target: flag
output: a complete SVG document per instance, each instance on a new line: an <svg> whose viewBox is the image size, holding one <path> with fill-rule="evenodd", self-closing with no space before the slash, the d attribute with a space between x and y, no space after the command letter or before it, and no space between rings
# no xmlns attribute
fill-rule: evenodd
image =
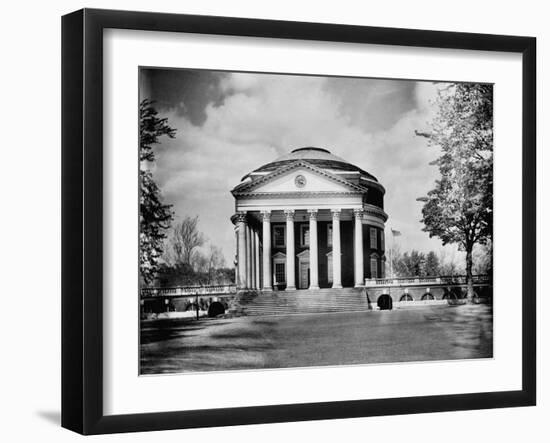
<svg viewBox="0 0 550 443"><path fill-rule="evenodd" d="M400 236L402 235L401 232L393 229L391 229L391 232L394 237Z"/></svg>

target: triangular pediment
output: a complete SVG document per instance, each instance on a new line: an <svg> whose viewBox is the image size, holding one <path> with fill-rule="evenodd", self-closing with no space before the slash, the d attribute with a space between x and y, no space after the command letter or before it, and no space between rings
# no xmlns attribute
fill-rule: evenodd
<svg viewBox="0 0 550 443"><path fill-rule="evenodd" d="M309 249L307 249L297 254L297 256L298 258L304 260L309 260Z"/></svg>
<svg viewBox="0 0 550 443"><path fill-rule="evenodd" d="M271 257L274 259L284 259L286 258L286 254L285 254L281 252L278 252Z"/></svg>
<svg viewBox="0 0 550 443"><path fill-rule="evenodd" d="M248 183L244 183L236 187L233 191L234 194L249 193L286 193L331 192L337 192L350 193L364 192L364 189L336 175L312 165L303 160L299 160L289 165L286 165L266 175Z"/></svg>

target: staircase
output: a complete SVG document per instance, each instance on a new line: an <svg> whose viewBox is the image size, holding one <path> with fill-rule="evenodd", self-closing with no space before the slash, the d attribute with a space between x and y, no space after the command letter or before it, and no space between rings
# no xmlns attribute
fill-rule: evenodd
<svg viewBox="0 0 550 443"><path fill-rule="evenodd" d="M262 292L254 297L246 296L239 300L239 310L242 314L251 316L268 315L283 315L317 313L344 312L354 312L367 311L370 309L367 297L364 289L346 288L341 289L328 289Z"/></svg>

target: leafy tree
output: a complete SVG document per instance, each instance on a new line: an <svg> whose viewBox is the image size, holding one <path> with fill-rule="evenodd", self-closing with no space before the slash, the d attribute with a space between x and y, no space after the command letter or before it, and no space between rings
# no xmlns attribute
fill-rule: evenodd
<svg viewBox="0 0 550 443"><path fill-rule="evenodd" d="M419 252L414 250L410 252L407 251L403 253L397 252L393 252L393 260L394 272L396 276L401 277L406 277L415 276L419 275Z"/></svg>
<svg viewBox="0 0 550 443"><path fill-rule="evenodd" d="M464 274L465 272L464 268L458 263L454 253L450 253L442 249L439 254L438 257L440 265L440 270L439 275L446 276L452 276Z"/></svg>
<svg viewBox="0 0 550 443"><path fill-rule="evenodd" d="M190 266L186 264L179 264L173 265L161 264L157 278L159 285L163 287L204 285L217 284L234 284L235 280L235 273L234 268L219 268L213 271L207 272L197 272Z"/></svg>
<svg viewBox="0 0 550 443"><path fill-rule="evenodd" d="M441 176L427 196L418 199L424 203L422 211L422 220L425 225L424 230L432 236L438 236L444 244L455 243L466 252L466 270L469 300L473 297L472 265L473 261L472 252L475 244L486 244L492 237L493 199L492 195L493 181L493 91L491 85L475 84L457 84L440 92L437 99L438 112L431 124L431 132L425 133L416 132L417 135L427 137L430 146L441 148L441 155L433 164L438 166Z"/></svg>
<svg viewBox="0 0 550 443"><path fill-rule="evenodd" d="M412 250L410 253L406 252L398 258L396 269L396 274L403 277L418 276L416 277L424 276L425 258L424 254L416 250Z"/></svg>
<svg viewBox="0 0 550 443"><path fill-rule="evenodd" d="M424 272L425 276L436 276L440 275L441 270L440 268L439 259L437 255L436 255L434 251L430 251L426 256L425 261Z"/></svg>
<svg viewBox="0 0 550 443"><path fill-rule="evenodd" d="M157 110L153 107L154 102L148 99L143 99L140 104L140 161L155 162L155 154L153 149L154 145L159 143L159 138L164 135L174 139L176 132L177 131L168 125L168 118L159 118Z"/></svg>
<svg viewBox="0 0 550 443"><path fill-rule="evenodd" d="M434 251L431 251L426 254L413 249L411 252L406 252L402 254L398 251L396 255L394 251L393 263L395 274L400 277L421 277L442 275L442 267L440 263L440 259Z"/></svg>
<svg viewBox="0 0 550 443"><path fill-rule="evenodd" d="M155 160L154 145L159 143L159 138L164 135L174 139L176 131L168 125L167 118L158 118L158 112L154 109L152 101L146 99L140 102L139 113L139 131L140 187L140 241L139 250L140 274L146 285L153 281L159 269L159 260L163 252L163 242L166 237L165 232L170 226L173 217L171 206L163 203L160 190L154 179L150 167Z"/></svg>
<svg viewBox="0 0 550 443"><path fill-rule="evenodd" d="M492 253L492 242L488 240L487 244L474 248L473 255L473 260L474 262L473 269L476 274L492 274L493 270Z"/></svg>

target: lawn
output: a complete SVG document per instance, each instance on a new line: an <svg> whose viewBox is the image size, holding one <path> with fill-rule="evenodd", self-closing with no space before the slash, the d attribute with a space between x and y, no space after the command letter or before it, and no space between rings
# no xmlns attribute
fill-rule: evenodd
<svg viewBox="0 0 550 443"><path fill-rule="evenodd" d="M205 371L295 367L392 362L462 359L469 358L491 358L493 353L492 320L492 308L484 305L443 306L439 305L369 312L253 317L193 320L189 319L168 319L143 321L141 325L141 374L172 373L191 371Z"/></svg>

